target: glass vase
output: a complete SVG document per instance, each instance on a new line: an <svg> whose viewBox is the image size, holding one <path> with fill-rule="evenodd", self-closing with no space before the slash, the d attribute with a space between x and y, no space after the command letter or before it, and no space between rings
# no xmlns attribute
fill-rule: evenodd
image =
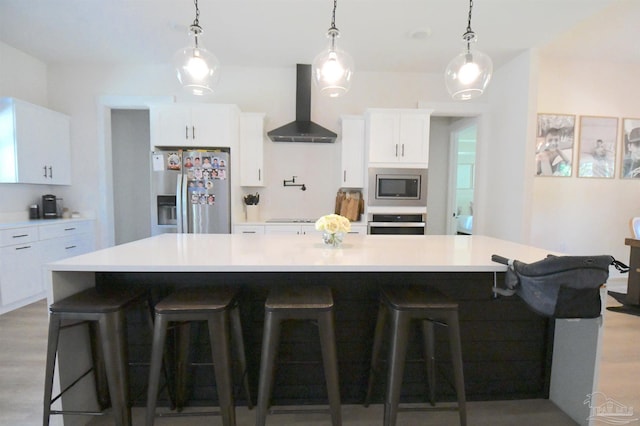
<svg viewBox="0 0 640 426"><path fill-rule="evenodd" d="M344 235L344 233L338 232L334 233L330 233L325 231L324 233L323 231L323 243L334 248L337 248L341 246L343 241Z"/></svg>

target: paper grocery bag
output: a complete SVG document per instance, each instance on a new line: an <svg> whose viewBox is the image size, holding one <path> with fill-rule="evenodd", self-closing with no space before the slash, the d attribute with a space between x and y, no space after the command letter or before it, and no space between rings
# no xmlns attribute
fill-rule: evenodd
<svg viewBox="0 0 640 426"><path fill-rule="evenodd" d="M342 208L343 203L346 197L346 193L341 191L338 191L336 196L334 212L336 214L341 214Z"/></svg>

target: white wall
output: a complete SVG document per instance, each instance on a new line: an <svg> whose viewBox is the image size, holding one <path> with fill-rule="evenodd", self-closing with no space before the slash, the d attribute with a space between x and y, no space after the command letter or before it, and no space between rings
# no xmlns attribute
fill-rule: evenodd
<svg viewBox="0 0 640 426"><path fill-rule="evenodd" d="M479 142L477 148L476 195L474 214L474 232L523 243L528 243L529 231L528 226L531 192L527 189L528 181L523 177L528 175L527 149L528 140L534 136L529 129L531 82L532 54L528 52L522 54L500 69L496 70L491 82L491 91L488 97L490 109L479 126Z"/></svg>
<svg viewBox="0 0 640 426"><path fill-rule="evenodd" d="M546 248L580 254L611 254L625 263L629 261L629 249L624 244L624 239L632 235L629 223L631 217L640 216L640 179L619 179L619 175L622 144L618 144L617 173L615 179L587 178L577 178L574 170L574 176L565 178L531 178L533 191L531 215L532 219L530 235L532 243ZM640 66L631 67L624 64L605 64L597 62L574 62L542 57L540 61L539 85L537 111L544 113L552 113L629 118L640 118L640 88L637 82ZM533 165L534 144L528 144L529 160ZM576 147L579 140L579 126L576 130Z"/></svg>

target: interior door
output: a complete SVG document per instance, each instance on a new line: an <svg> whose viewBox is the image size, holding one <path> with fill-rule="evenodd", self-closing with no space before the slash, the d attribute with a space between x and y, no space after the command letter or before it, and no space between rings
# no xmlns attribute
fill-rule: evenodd
<svg viewBox="0 0 640 426"><path fill-rule="evenodd" d="M476 118L465 118L453 122L450 129L450 163L448 205L448 234L473 234L473 207L475 191L475 168L476 158L477 124Z"/></svg>

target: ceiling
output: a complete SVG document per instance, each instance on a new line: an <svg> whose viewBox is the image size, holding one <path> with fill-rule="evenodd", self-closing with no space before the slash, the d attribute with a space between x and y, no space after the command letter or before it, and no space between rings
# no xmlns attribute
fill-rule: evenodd
<svg viewBox="0 0 640 426"><path fill-rule="evenodd" d="M0 41L50 64L63 63L125 64L168 63L174 52L188 43L186 33L196 14L193 0L0 0ZM496 68L524 50L534 47L544 48L545 53L561 56L629 62L629 57L638 62L640 54L636 44L640 14L640 0L474 0L472 27L478 37L477 48L491 56ZM353 56L357 71L421 72L443 72L447 63L462 50L462 35L466 30L469 2L464 0L339 0L335 22L341 33L340 45ZM204 44L226 66L271 67L290 67L297 63L311 63L314 57L326 44L325 34L330 25L333 2L329 0L199 0L200 24L204 30Z"/></svg>

